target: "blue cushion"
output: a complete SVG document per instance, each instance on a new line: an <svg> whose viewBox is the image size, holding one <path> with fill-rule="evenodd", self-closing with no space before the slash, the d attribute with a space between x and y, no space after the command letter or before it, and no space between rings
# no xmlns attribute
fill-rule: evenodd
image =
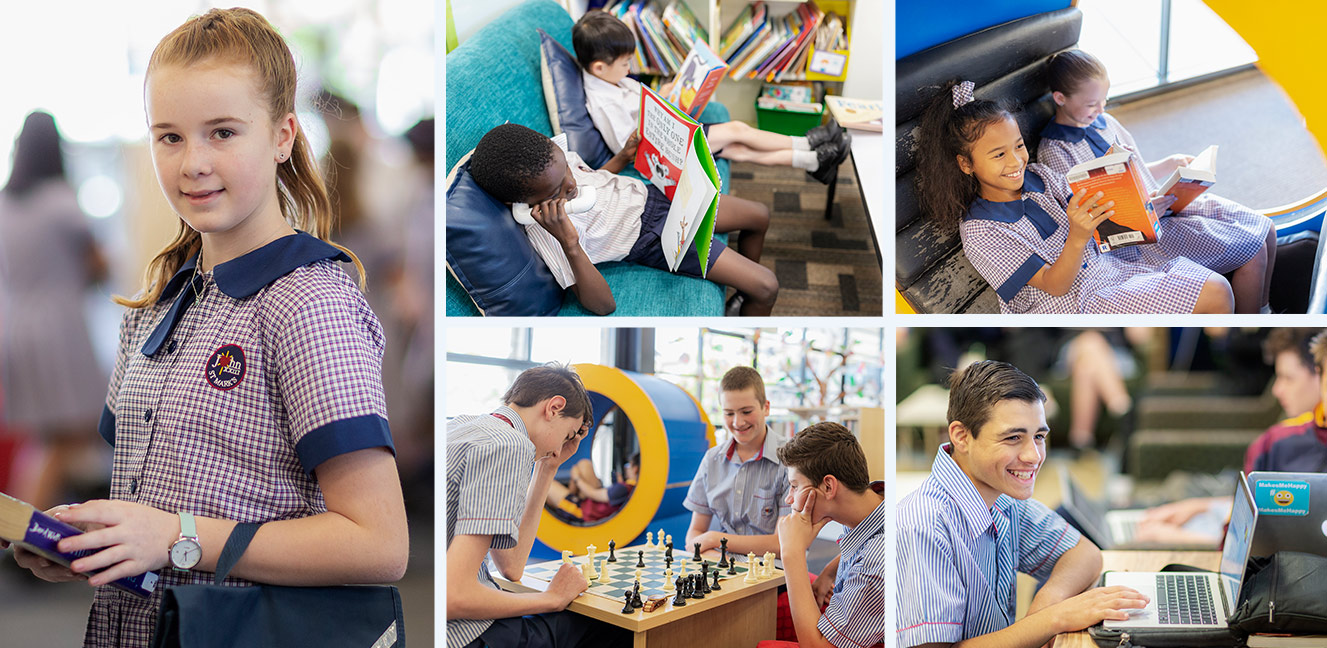
<svg viewBox="0 0 1327 648"><path fill-rule="evenodd" d="M581 69L571 53L542 29L537 29L540 39L541 73L544 94L554 135L566 132L568 149L577 153L593 168L600 168L611 158L612 154L592 121L587 109Z"/></svg>
<svg viewBox="0 0 1327 648"><path fill-rule="evenodd" d="M523 228L511 216L510 208L490 196L476 185L469 171L469 160L464 158L453 174L446 193L446 257L449 271L470 296L479 310L489 316L523 316L556 315L562 303L563 291L545 264L530 245Z"/></svg>

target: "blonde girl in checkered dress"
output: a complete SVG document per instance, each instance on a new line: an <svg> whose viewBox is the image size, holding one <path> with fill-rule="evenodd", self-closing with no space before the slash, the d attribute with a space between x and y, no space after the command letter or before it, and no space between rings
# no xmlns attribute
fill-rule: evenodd
<svg viewBox="0 0 1327 648"><path fill-rule="evenodd" d="M90 532L61 542L61 550L93 550L93 555L74 561L72 572L23 553L18 561L47 580L87 579L97 590L85 637L85 646L145 646L151 639L162 591L175 585L210 582L218 555L236 522L266 522L227 582L302 586L396 581L404 572L408 547L405 514L386 415L381 378L383 330L356 286L336 262L358 262L351 252L326 240L333 221L326 191L294 111L296 74L291 53L278 33L255 11L211 10L164 37L150 58L145 93L152 159L163 193L181 220L174 240L148 264L143 293L118 302L128 307L121 329L119 354L98 431L115 449L110 497L58 510L55 515ZM113 580L150 571L161 575L154 595L145 601L103 585ZM188 527L192 521L201 552L168 558Z"/></svg>
<svg viewBox="0 0 1327 648"><path fill-rule="evenodd" d="M1214 195L1209 191L1199 196L1179 213L1161 218L1157 245L1170 254L1185 257L1218 273L1229 274L1235 302L1235 313L1271 312L1268 304L1276 247L1276 231L1270 219L1242 205ZM1069 50L1052 56L1047 65L1047 77L1056 107L1055 116L1042 131L1036 160L1063 177L1074 165L1099 157L1111 148L1129 151L1135 162L1150 170L1143 177L1149 191L1155 193L1162 182L1178 167L1192 163L1193 156L1175 155L1146 164L1133 137L1114 117L1103 111L1110 85L1107 71L1098 59L1080 50Z"/></svg>
<svg viewBox="0 0 1327 648"><path fill-rule="evenodd" d="M919 136L919 197L923 212L943 226L958 228L965 256L999 296L1002 313L1230 313L1232 297L1225 278L1185 258L1168 254L1154 246L1138 246L1103 255L1090 243L1096 226L1113 215L1112 202L1098 203L1101 194L1072 196L1064 178L1039 164L1028 165L1028 153L1011 108L995 101L974 99L972 82L948 83L924 113Z"/></svg>

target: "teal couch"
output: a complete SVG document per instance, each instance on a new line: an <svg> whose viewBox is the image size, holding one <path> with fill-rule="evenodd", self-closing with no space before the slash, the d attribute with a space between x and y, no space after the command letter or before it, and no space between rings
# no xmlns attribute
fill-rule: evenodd
<svg viewBox="0 0 1327 648"><path fill-rule="evenodd" d="M530 0L511 9L472 36L446 56L446 167L448 171L493 127L508 122L521 124L548 135L553 135L542 90L537 29L542 28L571 52L571 18L560 6L549 0ZM621 262L597 264L614 295L617 306L614 316L714 316L723 314L724 288L712 282ZM480 314L464 289L449 272L447 279L446 303L448 316L472 316ZM712 101L698 120L705 123L720 123L730 120L726 107ZM590 315L567 290L559 315ZM728 160L716 160L725 194L731 184ZM633 169L625 173L639 177Z"/></svg>

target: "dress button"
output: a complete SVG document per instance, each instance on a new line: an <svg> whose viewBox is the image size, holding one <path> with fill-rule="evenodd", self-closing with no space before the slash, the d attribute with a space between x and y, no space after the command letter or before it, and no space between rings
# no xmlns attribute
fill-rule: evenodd
<svg viewBox="0 0 1327 648"><path fill-rule="evenodd" d="M169 354L173 353L177 349L177 344L176 340L172 339L168 342L166 349L166 353Z"/></svg>
<svg viewBox="0 0 1327 648"><path fill-rule="evenodd" d="M144 422L150 422L153 416L153 412L150 408L144 411Z"/></svg>
<svg viewBox="0 0 1327 648"><path fill-rule="evenodd" d="M131 494L136 494L138 489L138 481L136 478L132 478L130 485L130 490Z"/></svg>

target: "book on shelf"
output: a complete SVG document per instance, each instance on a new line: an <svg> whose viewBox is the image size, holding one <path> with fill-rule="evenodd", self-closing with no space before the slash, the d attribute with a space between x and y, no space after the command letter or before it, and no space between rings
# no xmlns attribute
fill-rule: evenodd
<svg viewBox="0 0 1327 648"><path fill-rule="evenodd" d="M763 2L753 2L745 7L734 20L720 38L719 56L731 62L733 54L745 44L755 32L759 30L765 23L766 10Z"/></svg>
<svg viewBox="0 0 1327 648"><path fill-rule="evenodd" d="M757 97L757 106L759 109L772 110L778 110L788 112L793 112L819 114L823 113L823 104L816 102L800 102L792 101L770 97Z"/></svg>
<svg viewBox="0 0 1327 648"><path fill-rule="evenodd" d="M1100 192L1105 194L1097 203L1113 202L1114 216L1100 224L1094 234L1094 239L1100 252L1104 253L1124 247L1157 242L1158 218L1142 176L1148 170L1133 162L1128 151L1114 152L1113 147L1106 155L1074 166L1066 173L1066 178L1075 196Z"/></svg>
<svg viewBox="0 0 1327 648"><path fill-rule="evenodd" d="M1157 196L1175 195L1176 199L1167 209L1163 216L1180 212L1215 183L1215 170L1218 145L1210 145L1187 166L1178 167L1159 188Z"/></svg>
<svg viewBox="0 0 1327 648"><path fill-rule="evenodd" d="M721 39L719 53L730 65L729 76L734 79L749 78L771 82L806 78L805 69L815 41L823 26L826 14L814 0L808 0L784 15L776 18L769 15L763 2L753 2L741 11L728 26Z"/></svg>
<svg viewBox="0 0 1327 648"><path fill-rule="evenodd" d="M668 101L693 118L698 117L709 101L728 68L727 64L714 52L704 40L696 39L681 66L674 80L672 88L667 97Z"/></svg>
<svg viewBox="0 0 1327 648"><path fill-rule="evenodd" d="M803 81L795 81L784 83L766 83L762 85L760 96L785 101L809 103L814 101L815 94L813 85L809 82Z"/></svg>
<svg viewBox="0 0 1327 648"><path fill-rule="evenodd" d="M702 274L706 271L720 191L720 180L703 131L695 120L660 97L648 87L642 87L639 130L640 136L634 165L644 178L660 189L671 202L660 240L663 253L673 271L679 267L685 253L694 240Z"/></svg>
<svg viewBox="0 0 1327 648"><path fill-rule="evenodd" d="M709 36L707 30L701 25L684 0L675 0L664 9L662 16L663 23L675 41L680 44L689 44L699 40L709 43Z"/></svg>
<svg viewBox="0 0 1327 648"><path fill-rule="evenodd" d="M0 539L43 557L52 562L68 567L75 560L93 554L93 549L73 552L60 552L57 547L59 541L71 536L82 535L82 531L47 514L22 501L0 492ZM155 588L159 578L153 571L135 576L118 579L109 584L113 587L143 598L149 597Z"/></svg>
<svg viewBox="0 0 1327 648"><path fill-rule="evenodd" d="M883 125L884 103L880 100L868 100L848 98L830 95L825 97L825 102L835 120L843 127L852 129L875 132L883 132Z"/></svg>

